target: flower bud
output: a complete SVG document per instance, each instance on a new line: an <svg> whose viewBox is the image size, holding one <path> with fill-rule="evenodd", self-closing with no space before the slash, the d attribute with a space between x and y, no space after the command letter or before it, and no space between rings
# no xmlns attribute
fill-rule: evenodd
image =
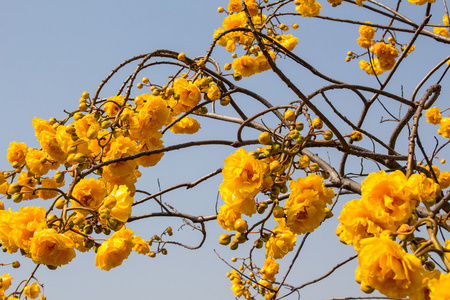
<svg viewBox="0 0 450 300"><path fill-rule="evenodd" d="M237 250L238 248L239 242L235 241L231 241L229 245L230 250Z"/></svg>
<svg viewBox="0 0 450 300"><path fill-rule="evenodd" d="M248 225L246 221L240 218L236 220L234 226L236 231L243 233L244 232L248 230Z"/></svg>
<svg viewBox="0 0 450 300"><path fill-rule="evenodd" d="M350 135L350 138L355 141L361 141L363 138L363 134L361 132L357 131L352 131Z"/></svg>
<svg viewBox="0 0 450 300"><path fill-rule="evenodd" d="M285 215L284 209L281 207L277 205L278 206L275 206L273 210L273 214L274 218L283 218Z"/></svg>
<svg viewBox="0 0 450 300"><path fill-rule="evenodd" d="M316 118L312 120L312 127L315 129L321 129L323 126L323 121L321 119L317 118Z"/></svg>
<svg viewBox="0 0 450 300"><path fill-rule="evenodd" d="M293 110L289 109L285 111L284 116L285 120L292 122L295 120L295 114Z"/></svg>
<svg viewBox="0 0 450 300"><path fill-rule="evenodd" d="M20 266L20 262L19 261L16 261L12 262L12 267L15 268L19 268Z"/></svg>
<svg viewBox="0 0 450 300"><path fill-rule="evenodd" d="M222 106L226 106L230 103L231 99L230 96L226 96L220 99L220 103Z"/></svg>
<svg viewBox="0 0 450 300"><path fill-rule="evenodd" d="M263 132L259 135L258 139L259 143L263 145L268 145L272 143L271 138L271 134L268 132Z"/></svg>
<svg viewBox="0 0 450 300"><path fill-rule="evenodd" d="M333 134L331 130L325 130L323 133L323 138L326 140L331 140L333 138Z"/></svg>
<svg viewBox="0 0 450 300"><path fill-rule="evenodd" d="M227 245L230 244L231 240L231 236L227 234L222 234L219 238L219 244L223 245Z"/></svg>
<svg viewBox="0 0 450 300"><path fill-rule="evenodd" d="M298 131L302 131L304 128L304 124L302 122L298 122L297 124L296 122L296 128Z"/></svg>

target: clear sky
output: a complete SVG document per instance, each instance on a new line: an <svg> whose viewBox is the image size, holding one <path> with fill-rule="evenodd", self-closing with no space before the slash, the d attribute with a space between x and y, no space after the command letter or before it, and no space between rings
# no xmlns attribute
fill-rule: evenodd
<svg viewBox="0 0 450 300"><path fill-rule="evenodd" d="M32 117L62 119L64 109L76 109L82 91L94 92L101 80L116 66L127 58L159 49L183 51L190 57L204 55L212 40L213 29L220 27L224 16L216 12L218 6L227 6L227 1L196 0L192 1L95 0L61 1L0 0L0 170L8 170L10 166L5 157L10 141L25 142L31 146L38 146L31 123ZM152 259L135 253L118 268L105 272L94 266L94 253L80 254L68 265L52 272L41 266L36 277L45 284L45 294L48 299L122 299L126 298L157 299L232 299L231 284L225 275L230 269L214 254L214 248L229 262L232 255L245 255L245 251L234 253L217 243L218 237L224 231L214 221L209 225L206 245L198 251L192 251L176 247L168 247L169 254ZM334 23L296 17L301 29L292 33L300 38L296 52L319 69L346 82L360 83L367 79L355 62L345 63L344 59L348 50L359 50L356 41L358 27L346 24L338 28ZM229 148L212 148L199 157L197 150L167 154L163 159L163 166L147 170L139 187L153 192L158 189L158 178L163 189L175 183L193 180L222 166L224 157L236 150ZM339 262L355 254L352 247L341 245L334 233L338 221L336 215L309 238L304 252L296 264L287 282L296 286L323 274ZM307 300L362 295L353 277L356 264L352 263L337 271L334 276L320 284L305 289L299 298ZM163 200L174 204L181 210L199 214L213 214L221 178L217 177L197 191L178 191ZM197 244L200 238L188 228L179 229L180 222L162 219L131 224L130 228L147 239L169 225L174 228L174 236L190 244ZM268 73L241 83L262 93L275 104L288 103L295 95L284 92L282 84ZM428 48L431 39L421 39L414 55L424 58L415 64L431 65L442 59L446 52ZM309 73L280 62L294 80L309 93L324 83L312 80ZM408 94L417 83L414 72L424 75L425 69L410 63L402 78L397 78L393 88L397 92L403 87ZM201 120L206 139L217 136L233 139L222 127ZM13 273L13 286L29 275L34 265L19 257L23 267ZM341 13L345 12L361 21L368 21L371 16L357 15L353 5L348 8L335 8ZM106 87L103 97L113 96L124 78L123 73L115 85ZM221 48L216 56L222 65L232 60ZM156 206L149 204L134 211L133 215L153 210ZM410 11L420 21L423 9L414 6ZM2 253L0 264L18 258ZM343 96L337 99L347 109L353 109ZM383 111L373 116L373 124L378 124ZM324 14L333 9L324 1ZM442 13L438 12L434 21L439 24ZM247 131L247 137L256 138L255 132ZM291 255L284 258L280 263L288 264ZM442 98L448 97L448 89L443 89ZM169 139L165 145L171 145L178 140ZM288 299L298 299L296 294Z"/></svg>

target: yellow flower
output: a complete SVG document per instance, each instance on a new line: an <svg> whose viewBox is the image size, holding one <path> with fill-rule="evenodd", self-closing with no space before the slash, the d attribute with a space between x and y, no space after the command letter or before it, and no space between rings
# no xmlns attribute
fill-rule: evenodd
<svg viewBox="0 0 450 300"><path fill-rule="evenodd" d="M12 218L13 216L11 212L9 211L4 210L0 210L0 242L7 251L9 253L15 253L18 249L18 247L14 241L13 237L11 233L13 229Z"/></svg>
<svg viewBox="0 0 450 300"><path fill-rule="evenodd" d="M282 35L282 39L280 43L280 44L288 50L292 52L298 43L298 38L295 37L291 34L287 35Z"/></svg>
<svg viewBox="0 0 450 300"><path fill-rule="evenodd" d="M430 300L445 300L450 299L450 291L449 287L450 285L450 275L445 273L442 273L439 278L440 279L433 279L429 281L428 286L430 290L430 295L429 293Z"/></svg>
<svg viewBox="0 0 450 300"><path fill-rule="evenodd" d="M35 130L35 134L39 142L41 139L41 134L43 131L47 131L52 133L56 132L55 131L49 121L41 119L35 117L32 121L32 124Z"/></svg>
<svg viewBox="0 0 450 300"><path fill-rule="evenodd" d="M40 135L40 144L42 148L51 158L55 160L59 163L64 163L68 156L68 154L62 150L56 138L56 137L55 133L47 131L42 131Z"/></svg>
<svg viewBox="0 0 450 300"><path fill-rule="evenodd" d="M221 92L218 86L214 84L213 84L208 88L207 95L208 99L212 101L214 101L220 99L221 95Z"/></svg>
<svg viewBox="0 0 450 300"><path fill-rule="evenodd" d="M107 99L106 103L104 104L103 109L105 112L107 116L111 117L116 116L119 111L120 107L119 105L121 105L124 99L124 96L120 95L119 96L115 96L108 98Z"/></svg>
<svg viewBox="0 0 450 300"><path fill-rule="evenodd" d="M180 97L178 101L174 100L170 101L170 107L174 110L173 115L177 115L182 112L186 112L195 107L200 102L201 98L201 94L199 88L194 84L184 79L179 78L174 81L174 87L175 95L179 95Z"/></svg>
<svg viewBox="0 0 450 300"><path fill-rule="evenodd" d="M236 211L251 216L256 210L256 205L253 198L260 190L263 182L264 174L262 164L260 161L247 154L247 152L241 148L232 154L225 159L225 165L222 173L224 177L223 181L219 188L223 199L229 205Z"/></svg>
<svg viewBox="0 0 450 300"><path fill-rule="evenodd" d="M243 9L241 4L241 0L230 0L230 1L228 5L228 11L231 13L235 12L235 13L239 12Z"/></svg>
<svg viewBox="0 0 450 300"><path fill-rule="evenodd" d="M236 14L232 14L224 18L222 25L222 26L225 31L227 30L236 28L241 27L246 27L247 23L247 21L246 16L244 12L240 12ZM236 37L242 34L244 32L240 31L235 31L226 35L228 38L232 37Z"/></svg>
<svg viewBox="0 0 450 300"><path fill-rule="evenodd" d="M112 191L116 185L118 186L123 185L127 186L127 187L130 192L130 196L134 196L136 188L135 187L135 183L137 182L137 178L141 175L139 171L140 170L135 169L133 173L126 176L123 176L119 177L115 176L110 172L109 168L104 168L103 172L102 177L105 181L107 183L107 187L109 191Z"/></svg>
<svg viewBox="0 0 450 300"><path fill-rule="evenodd" d="M98 249L95 259L95 265L101 269L107 271L120 265L121 265L124 260L127 259L133 248L133 243L132 239L133 231L130 229L126 229L124 228L116 232L103 243Z"/></svg>
<svg viewBox="0 0 450 300"><path fill-rule="evenodd" d="M3 291L7 290L10 286L13 279L10 275L9 273L5 273L0 277L2 285L0 289Z"/></svg>
<svg viewBox="0 0 450 300"><path fill-rule="evenodd" d="M365 39L367 40L371 40L374 38L375 34L375 28L369 25L361 25L359 29L360 36ZM365 22L368 24L373 24L369 21Z"/></svg>
<svg viewBox="0 0 450 300"><path fill-rule="evenodd" d="M143 136L148 137L153 135L161 129L166 122L170 112L167 106L167 102L163 100L160 96L146 95L142 95L141 97L145 96L146 102L142 107L139 112L139 124L143 134Z"/></svg>
<svg viewBox="0 0 450 300"><path fill-rule="evenodd" d="M450 138L450 118L448 117L443 117L445 118L441 118L440 123L440 127L438 130L438 134L439 134L446 138Z"/></svg>
<svg viewBox="0 0 450 300"><path fill-rule="evenodd" d="M425 174L414 174L409 177L407 181L407 187L411 193L410 195L411 199L425 203L428 205L434 205L436 197L440 195L441 191L440 185L436 183L432 178L427 178Z"/></svg>
<svg viewBox="0 0 450 300"><path fill-rule="evenodd" d="M106 161L110 160L124 157L132 155L137 153L137 147L135 143L131 139L127 137L119 136L111 142L110 148L107 152L105 158ZM107 167L112 174L119 177L128 176L133 172L137 165L137 160L126 160L110 164Z"/></svg>
<svg viewBox="0 0 450 300"><path fill-rule="evenodd" d="M34 281L31 285L27 285L25 286L23 291L25 296L31 299L34 299L38 297L40 293L40 289L39 285L35 282Z"/></svg>
<svg viewBox="0 0 450 300"><path fill-rule="evenodd" d="M357 40L358 44L363 48L365 49L369 49L371 46L372 45L371 40L366 39L362 37L359 37ZM368 67L366 66L363 68L360 63L360 68L365 70ZM360 61L364 61L364 62L366 61L362 60Z"/></svg>
<svg viewBox="0 0 450 300"><path fill-rule="evenodd" d="M50 169L55 169L59 167L59 163L53 163L47 153L42 151L33 149L34 148L29 148L26 157L26 166L28 170L38 177L46 175Z"/></svg>
<svg viewBox="0 0 450 300"><path fill-rule="evenodd" d="M448 29L444 27L434 27L433 30L433 32L437 34L448 38L450 36L449 33Z"/></svg>
<svg viewBox="0 0 450 300"><path fill-rule="evenodd" d="M31 257L36 264L43 264L53 266L59 266L67 264L76 256L74 248L75 246L73 241L68 237L63 234L58 233L55 229L43 229L36 232L31 240L31 244L30 251Z"/></svg>
<svg viewBox="0 0 450 300"><path fill-rule="evenodd" d="M320 14L320 10L322 9L320 3L316 2L314 2L314 4L310 6L306 5L300 5L296 7L296 9L301 16L304 17L312 17L316 16Z"/></svg>
<svg viewBox="0 0 450 300"><path fill-rule="evenodd" d="M253 17L259 14L259 7L255 0L244 0L245 3L247 7L247 9L250 15L251 16Z"/></svg>
<svg viewBox="0 0 450 300"><path fill-rule="evenodd" d="M7 152L7 160L13 165L21 166L25 164L25 160L28 149L27 145L24 143L18 143L14 141L14 142L10 143Z"/></svg>
<svg viewBox="0 0 450 300"><path fill-rule="evenodd" d="M150 252L149 246L148 245L141 237L137 236L133 236L132 241L134 245L133 248L134 252L135 251L139 254L144 254L144 255Z"/></svg>
<svg viewBox="0 0 450 300"><path fill-rule="evenodd" d="M383 42L378 42L369 50L373 53L380 59L388 60L397 58L399 52L398 51L395 47L390 44L387 44Z"/></svg>
<svg viewBox="0 0 450 300"><path fill-rule="evenodd" d="M449 187L450 185L450 172L444 171L442 171L439 176L438 179L439 184L441 188L441 189L445 189Z"/></svg>
<svg viewBox="0 0 450 300"><path fill-rule="evenodd" d="M279 269L279 265L275 260L271 258L267 258L264 262L264 266L260 271L262 274L262 278L265 279L272 281L275 281L275 275L278 273Z"/></svg>
<svg viewBox="0 0 450 300"><path fill-rule="evenodd" d="M244 77L248 77L254 75L258 70L259 65L254 57L250 56L244 56L236 58L233 62L232 66L235 72L238 73Z"/></svg>
<svg viewBox="0 0 450 300"><path fill-rule="evenodd" d="M34 207L21 207L19 211L14 214L10 222L12 229L10 233L15 245L20 248L27 252L30 250L31 240L36 232L47 228L46 217L46 210L42 207Z"/></svg>
<svg viewBox="0 0 450 300"><path fill-rule="evenodd" d="M82 203L82 205L77 202L73 200L71 202L74 207L83 206L81 205L94 209L98 207L102 202L105 197L106 197L107 193L106 185L103 179L97 179L92 178L84 178L79 181L75 186L73 190L72 196Z"/></svg>
<svg viewBox="0 0 450 300"><path fill-rule="evenodd" d="M360 241L365 238L379 236L386 228L382 228L376 221L372 219L372 214L367 205L367 201L364 199L356 199L346 203L343 208L339 217L340 223L336 229L336 233L339 237L339 240L343 243L351 245L357 250L360 248ZM394 231L397 228L393 228Z"/></svg>
<svg viewBox="0 0 450 300"><path fill-rule="evenodd" d="M411 254L404 251L399 244L392 240L387 236L383 235L380 237L368 238L361 241L361 248L359 252L358 259L360 271L360 276L362 281L388 297L398 299L406 297L415 294L420 290L421 286L423 270L420 259Z"/></svg>
<svg viewBox="0 0 450 300"><path fill-rule="evenodd" d="M434 107L429 109L425 112L426 120L427 122L432 124L435 125L439 124L441 119L441 115L439 107Z"/></svg>
<svg viewBox="0 0 450 300"><path fill-rule="evenodd" d="M217 220L220 226L224 229L231 231L235 230L235 226L234 225L236 221L236 220L241 218L241 214L235 211L232 207L227 204L222 205L224 206L219 207L219 213L217 216Z"/></svg>
<svg viewBox="0 0 450 300"><path fill-rule="evenodd" d="M300 201L299 200L300 197L297 197L297 201L288 207L287 213L287 217L286 226L289 227L292 232L296 234L302 234L308 232L313 232L321 223L325 218L326 214L325 210L326 206L325 202L320 199L315 191L311 190L306 190L299 195L304 199Z"/></svg>
<svg viewBox="0 0 450 300"><path fill-rule="evenodd" d="M266 258L272 258L276 259L283 258L288 252L292 251L295 245L296 241L296 235L292 233L290 229L286 227L280 226L276 226L272 231L274 235L270 237L266 244Z"/></svg>
<svg viewBox="0 0 450 300"><path fill-rule="evenodd" d="M17 178L17 183L23 187L21 189L23 200L29 200L37 198L38 196L34 194L34 187L36 186L37 182L37 181L34 177L30 176L29 175L26 171L22 171L18 177Z"/></svg>
<svg viewBox="0 0 450 300"><path fill-rule="evenodd" d="M309 197L313 195L317 197L325 204L331 204L334 197L334 193L332 188L326 188L323 184L323 178L318 175L310 174L306 178L300 177L296 180L290 180L289 186L292 191L287 202L286 201L286 206L288 207L297 203L303 202L306 198L302 194L307 192Z"/></svg>
<svg viewBox="0 0 450 300"><path fill-rule="evenodd" d="M116 202L115 206L111 209L110 213L111 217L115 218L121 222L125 223L131 215L132 209L133 197L130 196L130 192L125 184L119 186L115 186L109 195L115 198Z"/></svg>
<svg viewBox="0 0 450 300"><path fill-rule="evenodd" d="M77 141L73 141L70 134L66 131L67 127L61 125L57 128L55 137L62 151L66 152L64 153L69 153L71 148L75 147L77 153L81 153L87 155L90 153L87 142L82 139L78 139Z"/></svg>
<svg viewBox="0 0 450 300"><path fill-rule="evenodd" d="M247 196L242 196L235 194L233 190L230 190L227 186L222 183L219 188L220 193L222 198L228 206L229 205L235 211L238 213L247 215L248 216L252 216L256 211L256 207L255 198Z"/></svg>
<svg viewBox="0 0 450 300"><path fill-rule="evenodd" d="M93 114L89 114L87 115L86 115L82 118L74 122L74 126L76 131L77 136L85 141L88 141L92 139L96 139L99 131L100 131L100 125Z"/></svg>
<svg viewBox="0 0 450 300"><path fill-rule="evenodd" d="M197 120L189 116L186 116L171 127L170 126L170 130L176 134L193 134L197 132L200 128L201 127ZM175 120L175 119L176 118L172 119Z"/></svg>
<svg viewBox="0 0 450 300"><path fill-rule="evenodd" d="M229 37L225 36L222 36L216 43L221 46L224 47L226 47L229 40ZM218 37L218 36L224 32L225 31L221 28L220 28L216 30L215 29L213 36L214 39Z"/></svg>
<svg viewBox="0 0 450 300"><path fill-rule="evenodd" d="M263 72L271 69L270 65L268 61L262 52L259 52L257 57L255 59L258 66L257 69L257 73ZM272 60L274 60L276 59L276 55L273 51L269 51L270 57L271 55Z"/></svg>
<svg viewBox="0 0 450 300"><path fill-rule="evenodd" d="M368 209L371 210L374 215L373 220L381 221L392 226L399 226L408 220L412 213L412 211L416 205L416 200L410 198L410 191L406 187L407 180L405 175L400 171L398 170L387 175L385 171L370 174L362 183L362 198L365 198L368 202Z"/></svg>
<svg viewBox="0 0 450 300"><path fill-rule="evenodd" d="M153 150L160 149L164 147L162 139L162 135L159 131L156 134L148 138L140 140L137 146L137 150L139 153L141 152ZM162 153L153 154L139 157L137 161L140 166L146 167L155 166L161 159L164 155L164 152L160 152Z"/></svg>

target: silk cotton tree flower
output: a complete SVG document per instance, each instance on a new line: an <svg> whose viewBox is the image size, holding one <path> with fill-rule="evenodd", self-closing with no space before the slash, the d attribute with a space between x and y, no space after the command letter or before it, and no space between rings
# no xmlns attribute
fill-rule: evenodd
<svg viewBox="0 0 450 300"><path fill-rule="evenodd" d="M237 212L250 216L256 212L256 205L254 197L260 190L263 182L264 175L262 162L247 154L247 152L241 148L229 156L225 160L225 165L222 173L224 178L222 183L219 188L221 195L225 202L233 208Z"/></svg>
<svg viewBox="0 0 450 300"><path fill-rule="evenodd" d="M130 229L123 228L116 232L103 243L101 245L98 249L95 259L95 265L101 269L107 271L120 265L121 265L124 260L128 258L134 246L132 236L134 232Z"/></svg>
<svg viewBox="0 0 450 300"><path fill-rule="evenodd" d="M44 229L36 232L31 240L31 244L30 251L31 257L36 264L43 264L58 267L67 264L76 256L74 248L75 248L75 244L70 238L63 234L58 233L55 229Z"/></svg>

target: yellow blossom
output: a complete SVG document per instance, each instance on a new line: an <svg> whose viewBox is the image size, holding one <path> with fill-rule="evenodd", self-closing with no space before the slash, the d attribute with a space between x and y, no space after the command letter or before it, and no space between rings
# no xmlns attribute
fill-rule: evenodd
<svg viewBox="0 0 450 300"><path fill-rule="evenodd" d="M193 134L197 132L200 128L201 127L197 120L189 116L185 116L171 127L170 126L170 130L176 134Z"/></svg>
<svg viewBox="0 0 450 300"><path fill-rule="evenodd" d="M45 190L48 189L48 188L55 189L64 185L64 181L60 183L58 183L52 178L46 178L41 180L41 187L46 189L39 189L37 192L38 197L44 200L46 200L54 198L59 194L58 191L54 190Z"/></svg>
<svg viewBox="0 0 450 300"><path fill-rule="evenodd" d="M48 154L42 151L33 149L34 148L29 148L26 157L26 165L27 169L38 177L46 175L50 169L55 169L59 167L59 165L57 162L53 162L48 155Z"/></svg>
<svg viewBox="0 0 450 300"><path fill-rule="evenodd" d="M167 102L163 100L160 96L147 95L145 104L142 107L139 112L139 124L143 134L146 137L151 136L161 129L166 122L170 112L167 106ZM144 97L144 95L141 96Z"/></svg>
<svg viewBox="0 0 450 300"><path fill-rule="evenodd" d="M450 36L449 34L449 30L447 28L443 27L434 27L433 30L433 32L437 34L448 38Z"/></svg>
<svg viewBox="0 0 450 300"><path fill-rule="evenodd" d="M251 56L243 56L237 58L233 61L232 66L235 72L238 73L244 77L248 77L254 75L258 70L258 66L257 62L255 58Z"/></svg>
<svg viewBox="0 0 450 300"><path fill-rule="evenodd" d="M273 234L266 243L266 257L269 258L279 259L284 257L288 252L292 251L297 239L295 234L293 234L289 228L281 226L277 226L272 230Z"/></svg>
<svg viewBox="0 0 450 300"><path fill-rule="evenodd" d="M41 134L43 131L47 131L52 133L56 132L55 131L49 121L41 119L35 117L32 121L33 126L35 130L35 134L39 142L41 139Z"/></svg>
<svg viewBox="0 0 450 300"><path fill-rule="evenodd" d="M10 286L13 279L10 275L9 273L5 273L0 277L1 281L1 287L0 289L4 291L8 289Z"/></svg>
<svg viewBox="0 0 450 300"><path fill-rule="evenodd" d="M33 177L28 175L30 174L28 172L22 171L17 178L17 183L23 187L21 189L23 200L29 200L34 199L38 197L34 192L34 188L37 184L37 180Z"/></svg>
<svg viewBox="0 0 450 300"><path fill-rule="evenodd" d="M92 178L84 178L79 181L75 186L73 190L72 196L80 202L81 204L73 200L71 202L74 207L80 206L84 206L95 209L100 205L107 193L106 185L103 179L97 179Z"/></svg>
<svg viewBox="0 0 450 300"><path fill-rule="evenodd" d="M97 138L98 133L100 130L100 125L93 114L89 114L87 115L86 115L82 118L74 122L74 126L76 131L77 136L85 141L89 141L89 140Z"/></svg>
<svg viewBox="0 0 450 300"><path fill-rule="evenodd" d="M222 26L225 31L228 30L241 27L245 27L247 25L247 21L246 16L244 12L240 12L236 14L232 14L224 18L222 25ZM226 35L228 36L226 37L236 37L242 34L244 32L240 31L235 31Z"/></svg>
<svg viewBox="0 0 450 300"><path fill-rule="evenodd" d="M266 259L264 262L264 266L260 271L262 274L262 278L265 279L272 281L275 281L275 275L278 273L279 269L279 265L274 259L270 258L266 258Z"/></svg>
<svg viewBox="0 0 450 300"><path fill-rule="evenodd" d="M25 296L31 299L34 299L38 297L40 293L40 289L39 285L35 282L34 281L31 285L27 285L25 286L23 291Z"/></svg>
<svg viewBox="0 0 450 300"><path fill-rule="evenodd" d="M440 127L438 130L438 134L439 134L446 138L450 138L450 118L448 117L443 117L445 118L441 118L440 123Z"/></svg>
<svg viewBox="0 0 450 300"><path fill-rule="evenodd" d="M421 286L423 270L420 259L411 254L404 251L399 244L392 240L387 236L368 238L361 241L361 248L359 252L358 258L361 280L388 297L398 299L403 298L418 292Z"/></svg>
<svg viewBox="0 0 450 300"><path fill-rule="evenodd" d="M292 232L296 234L302 234L308 232L313 232L320 224L325 218L326 214L325 210L326 206L325 202L319 198L316 192L312 190L306 190L299 195L294 203L288 207L287 212L287 217L286 226L289 227ZM304 198L301 201L300 198Z"/></svg>
<svg viewBox="0 0 450 300"><path fill-rule="evenodd" d="M427 122L432 124L435 125L439 124L441 119L441 115L439 107L434 107L429 109L425 112L426 120Z"/></svg>
<svg viewBox="0 0 450 300"><path fill-rule="evenodd" d="M314 4L310 6L304 5L300 5L296 7L297 12L303 17L313 17L319 15L322 8L319 2L314 2Z"/></svg>
<svg viewBox="0 0 450 300"><path fill-rule="evenodd" d="M95 259L95 265L102 270L108 271L111 269L121 265L124 260L127 259L133 248L133 243L132 239L133 231L130 229L126 229L124 228L116 232L103 243L101 245L98 249Z"/></svg>
<svg viewBox="0 0 450 300"><path fill-rule="evenodd" d="M280 44L288 50L292 52L298 43L298 38L293 36L294 35L290 34L288 35L282 35L282 39L280 43Z"/></svg>
<svg viewBox="0 0 450 300"><path fill-rule="evenodd" d="M144 255L150 252L149 246L141 237L137 236L133 236L132 241L134 245L133 248L134 252L135 251L139 254L144 254Z"/></svg>
<svg viewBox="0 0 450 300"><path fill-rule="evenodd" d="M31 244L30 251L31 257L36 264L43 264L53 266L59 266L67 264L75 257L74 243L71 239L64 235L59 233L54 229L43 229L36 232L31 240Z"/></svg>
<svg viewBox="0 0 450 300"><path fill-rule="evenodd" d="M175 80L174 85L174 90L176 95L179 95L179 100L172 100L169 102L170 106L173 110L173 115L178 115L179 113L186 112L195 107L200 102L201 98L201 94L199 88L194 84L184 79L180 78Z"/></svg>
<svg viewBox="0 0 450 300"><path fill-rule="evenodd" d="M239 12L243 9L241 4L241 0L230 0L229 4L228 5L228 11L231 13L235 13Z"/></svg>
<svg viewBox="0 0 450 300"><path fill-rule="evenodd" d="M235 230L235 221L241 218L241 214L235 211L232 207L227 204L222 205L224 206L219 207L219 213L217 216L217 220L220 226L224 229L231 231Z"/></svg>
<svg viewBox="0 0 450 300"><path fill-rule="evenodd" d="M375 28L369 25L361 25L359 29L360 36L365 39L367 40L371 40L374 38L375 34ZM369 24L373 24L369 21L365 22L365 23Z"/></svg>
<svg viewBox="0 0 450 300"><path fill-rule="evenodd" d="M60 146L56 137L55 133L47 131L42 131L40 135L40 144L42 148L52 159L57 161L59 163L64 163L68 156L68 154L62 150Z"/></svg>
<svg viewBox="0 0 450 300"><path fill-rule="evenodd" d="M441 189L438 183L436 183L432 178L427 178L425 174L413 174L408 178L407 183L407 187L409 190L411 199L425 203L428 205L434 205L435 198L441 193Z"/></svg>
<svg viewBox="0 0 450 300"><path fill-rule="evenodd" d="M137 146L137 150L139 153L141 152L153 150L160 149L164 147L162 139L162 134L159 132L150 137L140 140ZM140 166L146 167L155 166L161 159L164 155L164 152L160 152L162 153L153 154L139 157L137 161Z"/></svg>
<svg viewBox="0 0 450 300"><path fill-rule="evenodd" d="M116 116L119 111L120 107L119 105L121 105L124 99L124 96L120 95L119 96L115 96L108 98L107 99L106 103L104 104L103 109L105 112L107 116L111 117Z"/></svg>
<svg viewBox="0 0 450 300"><path fill-rule="evenodd" d="M32 206L28 207L21 207L19 211L14 214L10 222L12 228L11 235L15 245L20 248L24 250L25 252L29 252L31 243L30 240L34 236L35 232L45 229L47 227L46 218L46 210L42 207L35 207Z"/></svg>
<svg viewBox="0 0 450 300"><path fill-rule="evenodd" d="M111 142L110 147L105 156L106 161L120 158L132 155L137 153L137 147L135 143L131 139L127 137L119 136ZM134 160L125 160L118 162L110 164L107 167L112 174L119 177L125 176L129 176L137 166L137 160L133 159Z"/></svg>
<svg viewBox="0 0 450 300"><path fill-rule="evenodd" d="M17 251L18 247L14 241L13 237L11 234L13 227L12 219L13 215L11 211L1 210L0 210L0 242L7 251L9 253L13 253Z"/></svg>
<svg viewBox="0 0 450 300"><path fill-rule="evenodd" d="M25 164L25 160L28 149L27 145L24 143L18 143L14 141L14 142L10 143L7 152L7 160L13 165L15 165L20 166Z"/></svg>
<svg viewBox="0 0 450 300"><path fill-rule="evenodd" d="M441 189L445 189L449 187L450 185L450 172L445 171L441 171L439 176L438 179L439 184L441 188Z"/></svg>
<svg viewBox="0 0 450 300"><path fill-rule="evenodd" d="M114 188L109 195L116 199L116 205L112 208L110 213L111 217L115 218L121 222L125 223L131 215L133 199L130 195L130 191L126 185L122 185L118 186L114 186Z"/></svg>

